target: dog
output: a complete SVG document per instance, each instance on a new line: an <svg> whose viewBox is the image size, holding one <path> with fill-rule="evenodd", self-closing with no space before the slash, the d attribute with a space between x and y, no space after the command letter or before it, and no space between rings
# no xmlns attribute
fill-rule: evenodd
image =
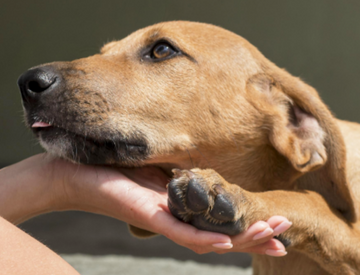
<svg viewBox="0 0 360 275"><path fill-rule="evenodd" d="M253 255L253 274L360 274L360 238L358 217L360 190L358 182L360 178L360 124L338 120L334 117L313 88L266 59L258 50L242 37L216 26L199 23L176 21L157 24L137 31L120 41L106 44L99 54L69 62L55 62L33 68L23 74L18 80L28 125L39 139L42 146L52 154L78 163L115 165L123 167L153 166L160 167L168 177L175 173L168 185L169 208L174 216L200 229L234 235L246 230L252 223L277 215L286 216L294 225L279 237L289 252L285 257L275 258L264 255ZM146 236L152 233L132 227L132 231L139 236Z"/></svg>

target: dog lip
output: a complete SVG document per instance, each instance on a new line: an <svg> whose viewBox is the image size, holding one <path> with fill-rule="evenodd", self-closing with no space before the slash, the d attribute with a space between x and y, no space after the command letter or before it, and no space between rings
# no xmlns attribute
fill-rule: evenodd
<svg viewBox="0 0 360 275"><path fill-rule="evenodd" d="M85 139L87 141L91 142L100 146L116 147L116 143L124 143L129 148L140 148L145 146L143 143L134 141L130 141L121 139L99 139L93 136L89 135L86 136L82 134L57 125L47 124L49 123L44 123L44 126L37 127L33 127L33 126L38 123L34 123L32 127L33 128L35 132L42 130L38 128L47 128L41 131L48 132L47 129L51 132L53 130L60 130L66 133L74 138L78 137L79 138Z"/></svg>
<svg viewBox="0 0 360 275"><path fill-rule="evenodd" d="M53 124L49 127L31 128L33 132L45 147L49 146L54 154L58 154L58 149L63 150L61 156L72 161L85 164L104 165L111 165L127 167L139 167L143 161L148 157L148 147L145 140L128 139L119 133L117 135L107 136L98 138L95 133L88 133L84 134L70 130L67 128L60 127L56 124Z"/></svg>

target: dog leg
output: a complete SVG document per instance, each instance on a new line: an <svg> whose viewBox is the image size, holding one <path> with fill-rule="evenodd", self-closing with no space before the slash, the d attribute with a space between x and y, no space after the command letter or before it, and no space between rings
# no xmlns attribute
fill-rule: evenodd
<svg viewBox="0 0 360 275"><path fill-rule="evenodd" d="M288 252L292 250L304 253L317 262L330 274L356 274L360 268L360 248L353 245L360 242L359 232L338 213L329 206L322 196L315 192L307 191L286 191L278 190L259 193L252 193L242 189L236 185L230 184L214 171L210 169L203 170L199 169L181 170L174 169L174 177L168 186L169 199L168 203L170 211L179 219L189 223L201 230L212 231L231 235L235 235L245 230L253 223L260 220L266 220L274 215L286 216L294 225L278 237L287 247Z"/></svg>

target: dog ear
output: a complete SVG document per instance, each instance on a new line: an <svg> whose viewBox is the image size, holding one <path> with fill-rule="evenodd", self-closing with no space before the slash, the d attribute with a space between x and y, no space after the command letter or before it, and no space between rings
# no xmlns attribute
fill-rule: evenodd
<svg viewBox="0 0 360 275"><path fill-rule="evenodd" d="M348 221L355 221L356 217L353 199L349 186L346 173L346 153L344 141L341 133L332 114L321 100L314 89L297 78L280 69L263 74L259 74L252 77L248 80L247 90L254 106L264 114L265 126L269 131L268 136L272 145L281 155L285 156L300 175L311 175L311 178L302 176L297 182L300 188L315 191L321 194L331 206L338 210Z"/></svg>

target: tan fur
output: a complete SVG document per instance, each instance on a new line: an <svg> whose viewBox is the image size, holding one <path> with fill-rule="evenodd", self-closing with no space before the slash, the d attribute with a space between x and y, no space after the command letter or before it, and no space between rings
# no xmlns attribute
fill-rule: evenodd
<svg viewBox="0 0 360 275"><path fill-rule="evenodd" d="M66 107L76 109L79 115L86 115L90 118L84 125L89 128L99 129L99 133L119 128L126 137L137 131L145 134L150 150L150 157L137 165L157 165L171 174L171 169L211 168L225 179L224 187L234 183L247 200L238 206L248 225L259 220L264 220L273 215L283 215L293 222L293 226L283 235L293 240L287 256L279 259L260 255L254 256L254 274L359 274L360 264L360 237L358 217L360 192L360 128L358 124L336 120L313 88L267 60L257 49L244 39L226 30L207 24L184 22L167 22L141 29L122 40L105 45L98 55L65 63L52 63L59 69L67 71L68 94L65 100L72 103ZM140 49L159 39L168 39L186 54L162 62L152 63L142 59Z"/></svg>

